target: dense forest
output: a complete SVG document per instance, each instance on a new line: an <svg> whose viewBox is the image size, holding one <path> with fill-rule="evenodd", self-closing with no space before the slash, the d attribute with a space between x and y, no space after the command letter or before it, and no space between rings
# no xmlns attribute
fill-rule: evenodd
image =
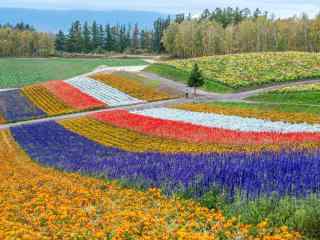
<svg viewBox="0 0 320 240"><path fill-rule="evenodd" d="M11 24L0 25L0 56L3 57L15 56L16 57L47 57L55 53L54 36L47 33L36 32L32 26L23 23L19 23L14 26L10 25Z"/></svg>
<svg viewBox="0 0 320 240"><path fill-rule="evenodd" d="M97 53L114 52L125 53L123 52L132 53L142 53L149 52L160 53L164 51L164 48L161 41L164 32L171 22L169 17L165 19L160 18L155 21L153 30L148 30L140 29L138 24L133 25L135 26L117 25L113 26L108 24L104 25L98 24L94 21L91 25L87 22L81 23L77 21L72 24L68 33L66 35L62 30L57 34L55 42L57 50L62 52L77 53Z"/></svg>
<svg viewBox="0 0 320 240"><path fill-rule="evenodd" d="M283 51L305 51L320 52L320 13L316 18L311 19L305 14L300 17L295 17L284 19L277 19L266 12L262 12L258 9L252 13L247 9L240 10L238 9L226 8L228 9L217 9L212 12L205 10L199 19L186 20L179 22L172 22L165 31L163 39L163 43L168 53L177 57L195 57L219 54L241 53L248 52Z"/></svg>
<svg viewBox="0 0 320 240"><path fill-rule="evenodd" d="M44 57L65 52L70 53L105 53L109 52L120 53L167 53L176 57L193 57L234 53L270 51L320 51L320 14L316 17L311 19L305 14L300 17L293 17L285 19L276 18L267 12L263 12L258 9L252 12L248 9L230 8L218 8L213 11L206 9L199 17L195 18L190 15L180 14L174 17L160 18L155 21L152 29L141 29L138 24L132 25L116 25L92 23L76 21L72 23L68 32L59 31L55 36L47 33L37 32L32 26L22 23L13 26L9 24L0 25L0 56L39 56Z"/></svg>

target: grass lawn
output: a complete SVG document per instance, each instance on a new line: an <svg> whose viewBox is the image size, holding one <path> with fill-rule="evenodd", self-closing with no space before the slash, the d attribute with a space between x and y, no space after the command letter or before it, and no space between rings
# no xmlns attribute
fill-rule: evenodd
<svg viewBox="0 0 320 240"><path fill-rule="evenodd" d="M89 72L101 65L112 66L125 66L142 65L146 63L142 60L134 59L66 59L60 58L44 59L22 58L2 58L0 61L0 88L8 88L21 87L30 84L51 80L61 80Z"/></svg>
<svg viewBox="0 0 320 240"><path fill-rule="evenodd" d="M163 77L177 81L187 84L190 74L190 72L179 69L174 66L172 66L164 64L153 64L146 68L145 71L151 72ZM230 93L234 91L232 88L225 85L216 81L210 80L206 78L205 81L205 85L201 88L204 90L212 92L223 93Z"/></svg>
<svg viewBox="0 0 320 240"><path fill-rule="evenodd" d="M262 102L266 102L292 104L302 104L319 105L320 108L320 94L319 90L314 92L301 92L281 93L273 92L260 95L248 98L248 100L250 100Z"/></svg>
<svg viewBox="0 0 320 240"><path fill-rule="evenodd" d="M319 83L316 83L312 84L306 84L288 87L286 87L256 96L250 97L249 100L257 101L262 102L283 103L288 104L300 104L319 105L320 107L320 85Z"/></svg>
<svg viewBox="0 0 320 240"><path fill-rule="evenodd" d="M227 88L237 91L258 88L262 86L273 85L279 83L316 78L320 78L320 54L316 53L294 52L271 52L267 53L254 53L227 55L206 57L199 58L168 61L165 63L167 67L158 64L150 67L149 71L156 73L163 76L171 77L177 80L181 80L186 81L186 77L191 71L194 64L197 63L208 82L213 83L206 87L209 91L220 91L219 87L224 86L223 92Z"/></svg>

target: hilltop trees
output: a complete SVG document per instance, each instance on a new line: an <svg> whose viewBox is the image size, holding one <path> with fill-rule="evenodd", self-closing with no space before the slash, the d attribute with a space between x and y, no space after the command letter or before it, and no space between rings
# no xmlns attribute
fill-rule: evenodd
<svg viewBox="0 0 320 240"><path fill-rule="evenodd" d="M7 24L0 26L0 56L3 57L15 56L16 57L46 57L54 53L55 47L54 37L47 33L36 32L33 27L27 24L20 23L14 26Z"/></svg>
<svg viewBox="0 0 320 240"><path fill-rule="evenodd" d="M249 10L245 9L243 10L227 8L228 9L216 9L213 13L206 9L199 19L185 20L179 23L177 22L172 23L165 31L163 38L163 44L167 52L177 57L195 57L219 54L272 51L320 51L320 15L314 19L309 19L306 14L299 18L295 17L286 19L276 19L267 15L269 14L258 9L251 14Z"/></svg>
<svg viewBox="0 0 320 240"><path fill-rule="evenodd" d="M140 30L139 25L135 24L133 30L130 26L122 25L117 25L113 26L109 24L104 26L95 22L90 25L87 21L82 25L78 20L71 25L68 33L66 35L60 30L56 36L56 49L59 51L63 51L73 53L98 53L106 51L107 52L118 52L122 53L126 51L130 51L134 52L140 49L146 52L150 52L154 51L159 52L165 51L161 42L161 38L165 28L158 29L156 33L145 30ZM157 33L158 37L155 37Z"/></svg>

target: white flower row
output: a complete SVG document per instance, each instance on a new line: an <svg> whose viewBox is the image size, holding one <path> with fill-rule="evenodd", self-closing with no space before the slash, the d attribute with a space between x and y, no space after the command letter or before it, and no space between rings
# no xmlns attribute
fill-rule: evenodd
<svg viewBox="0 0 320 240"><path fill-rule="evenodd" d="M236 116L228 116L219 114L195 112L175 109L165 108L152 108L154 109L149 109L137 111L132 111L132 113L151 117L160 119L169 120L179 121L207 127L219 128L231 130L235 130L247 132L276 132L283 133L316 132L320 132L320 124L313 125L304 123L298 124L292 124L280 121L276 122L253 118L247 118Z"/></svg>
<svg viewBox="0 0 320 240"><path fill-rule="evenodd" d="M76 77L76 78L65 80L65 82L73 86L83 92L103 102L109 106L114 106L129 105L144 102L140 100L130 96L114 88L93 79L86 77Z"/></svg>

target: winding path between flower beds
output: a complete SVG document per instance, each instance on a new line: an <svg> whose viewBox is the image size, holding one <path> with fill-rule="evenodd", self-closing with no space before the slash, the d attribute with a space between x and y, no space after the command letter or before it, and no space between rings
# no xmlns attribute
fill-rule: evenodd
<svg viewBox="0 0 320 240"><path fill-rule="evenodd" d="M118 110L123 109L131 111L138 110L143 110L153 108L168 107L166 106L177 104L190 103L194 102L198 103L202 103L212 101L235 101L248 102L243 99L262 93L274 90L285 87L307 84L320 83L320 79L311 79L309 80L298 81L274 85L274 86L263 87L258 89L245 91L237 93L222 94L216 93L207 92L202 90L198 90L199 96L193 99L191 98L181 98L148 103L139 103L131 105L123 105L107 109L97 110L85 112L68 114L60 116L44 118L43 119L31 120L15 123L0 125L0 129L6 129L17 126L26 125L37 123L67 119L77 118L83 116L85 116L90 113L95 113ZM102 72L111 72L120 71L135 72L144 77L155 80L161 81L163 84L168 86L181 92L186 89L186 85L180 82L165 78L159 76L155 74L143 71L147 66L139 66L117 67L106 67L102 66L91 72L80 76L89 76L95 73ZM0 91L8 91L14 89L0 89Z"/></svg>

